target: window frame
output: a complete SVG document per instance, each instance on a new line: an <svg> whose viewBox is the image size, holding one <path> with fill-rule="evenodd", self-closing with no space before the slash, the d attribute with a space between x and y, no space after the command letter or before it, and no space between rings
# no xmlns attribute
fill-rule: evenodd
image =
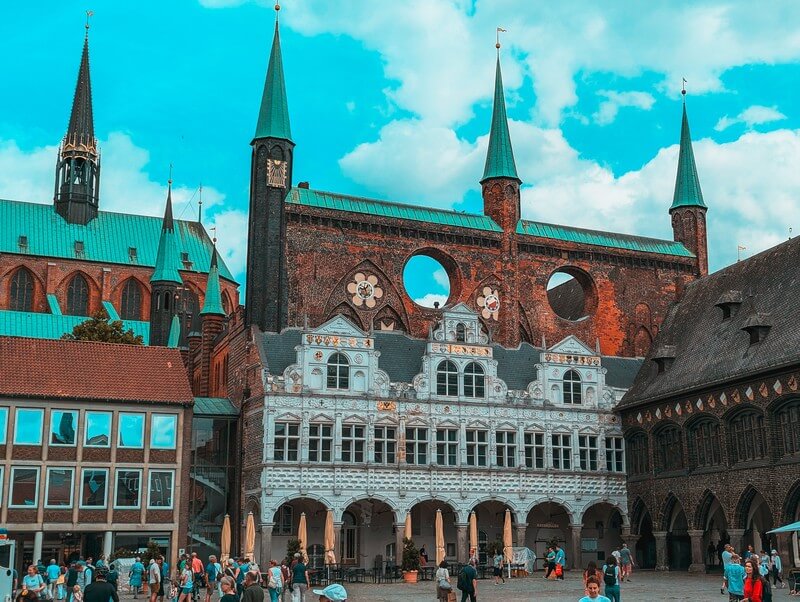
<svg viewBox="0 0 800 602"><path fill-rule="evenodd" d="M452 427L442 427L436 429L436 463L440 466L454 467L459 465L459 429Z"/></svg>
<svg viewBox="0 0 800 602"><path fill-rule="evenodd" d="M78 272L74 274L67 284L66 297L66 314L74 316L89 316L90 310L90 304L91 292L88 281L83 274ZM84 313L76 313L76 304L79 302ZM81 282L83 286L83 290L77 290L76 285L77 282ZM85 298L76 299L74 295L85 295Z"/></svg>
<svg viewBox="0 0 800 602"><path fill-rule="evenodd" d="M722 465L722 455L719 423L711 418L705 418L691 423L687 429L687 441L689 461L691 468L704 468Z"/></svg>
<svg viewBox="0 0 800 602"><path fill-rule="evenodd" d="M16 407L15 412L13 440L12 442L14 446L42 446L44 442L44 418L45 412L44 408L38 408ZM19 425L21 424L20 415L22 412L38 413L39 417L39 434L38 443L22 442L18 441Z"/></svg>
<svg viewBox="0 0 800 602"><path fill-rule="evenodd" d="M17 269L13 274L9 282L8 294L9 300L8 304L9 310L29 313L34 311L35 278L33 274L30 270L23 266ZM23 272L26 279L24 283L24 288L21 292L19 278ZM18 303L21 298L22 304Z"/></svg>
<svg viewBox="0 0 800 602"><path fill-rule="evenodd" d="M293 525L294 509L289 503L284 503L279 507L278 512L279 515L272 532L277 531L276 535L287 535L291 536L293 533ZM285 510L288 510L288 526L285 522L286 514Z"/></svg>
<svg viewBox="0 0 800 602"><path fill-rule="evenodd" d="M167 450L177 450L178 428L178 414L160 413L152 413L150 416L150 437L149 443L150 449ZM154 437L156 432L155 425L156 419L160 419L162 418L171 418L174 423L174 437L171 446L156 445L154 442Z"/></svg>
<svg viewBox="0 0 800 602"><path fill-rule="evenodd" d="M580 374L577 370L569 369L564 374L562 380L563 391L562 395L564 404L571 405L582 405L582 379Z"/></svg>
<svg viewBox="0 0 800 602"><path fill-rule="evenodd" d="M443 359L437 364L436 371L436 395L444 397L458 397L459 391L459 372L456 363L448 359Z"/></svg>
<svg viewBox="0 0 800 602"><path fill-rule="evenodd" d="M406 426L405 431L406 438L405 442L406 450L405 458L406 464L417 465L428 465L431 459L429 455L429 440L428 442L429 431L428 427L418 426Z"/></svg>
<svg viewBox="0 0 800 602"><path fill-rule="evenodd" d="M590 472L597 472L599 467L599 436L591 434L578 434L579 461L579 466L580 470Z"/></svg>
<svg viewBox="0 0 800 602"><path fill-rule="evenodd" d="M467 466L485 468L489 466L489 433L488 429L478 428L468 428L465 433L466 451L466 458ZM483 463L480 462L482 456ZM473 459L471 463L470 458Z"/></svg>
<svg viewBox="0 0 800 602"><path fill-rule="evenodd" d="M145 436L147 417L146 413L134 412L118 412L117 421L117 436L116 445L118 449L144 449L145 445ZM141 417L141 445L123 445L122 426L124 418L137 416Z"/></svg>
<svg viewBox="0 0 800 602"><path fill-rule="evenodd" d="M625 455L625 443L622 435L607 435L605 438L606 468L607 472L618 473L624 473L626 468Z"/></svg>
<svg viewBox="0 0 800 602"><path fill-rule="evenodd" d="M6 445L8 442L8 419L10 412L10 406L0 406L0 445Z"/></svg>
<svg viewBox="0 0 800 602"><path fill-rule="evenodd" d="M460 322L456 324L455 333L455 342L466 343L466 327L464 323Z"/></svg>
<svg viewBox="0 0 800 602"><path fill-rule="evenodd" d="M638 431L626 438L625 442L626 456L626 468L628 476L644 475L649 474L651 470L650 451L650 444L648 435L643 431Z"/></svg>
<svg viewBox="0 0 800 602"><path fill-rule="evenodd" d="M309 426L308 451L308 458L309 462L329 464L334 462L334 452L335 424L328 422L311 422ZM324 448L327 442L327 450ZM311 454L315 454L314 458ZM316 434L313 432L317 430Z"/></svg>
<svg viewBox="0 0 800 602"><path fill-rule="evenodd" d="M68 410L55 408L50 410L50 425L48 441L48 447L77 447L78 441L80 412L76 410ZM70 413L74 416L74 439L73 443L57 443L53 442L54 428L55 422L54 418L57 413L63 414Z"/></svg>
<svg viewBox="0 0 800 602"><path fill-rule="evenodd" d="M143 296L141 284L134 278L130 277L125 281L120 294L120 309L119 314L121 320L142 321L142 304ZM137 311L130 311L133 309Z"/></svg>
<svg viewBox="0 0 800 602"><path fill-rule="evenodd" d="M350 362L348 357L342 352L337 351L330 356L326 363L326 389L341 391L350 389ZM334 385L331 384L332 378ZM335 358L338 361L334 362Z"/></svg>
<svg viewBox="0 0 800 602"><path fill-rule="evenodd" d="M781 406L775 413L777 430L777 435L779 439L779 448L782 457L800 454L800 441L798 441L797 433L800 432L800 401L794 399Z"/></svg>
<svg viewBox="0 0 800 602"><path fill-rule="evenodd" d="M141 509L141 505L143 478L143 468L125 467L116 468L114 474L114 492L113 509L130 510ZM119 487L119 482L120 474L124 472L131 473L138 473L139 487L137 493L137 501L135 505L119 505L118 501Z"/></svg>
<svg viewBox="0 0 800 602"><path fill-rule="evenodd" d="M347 423L342 425L341 443L342 451L342 462L360 464L365 462L367 458L367 436L366 425L355 423ZM358 429L361 429L361 435L357 434ZM359 442L361 446L360 451L358 448ZM346 459L346 454L351 457Z"/></svg>
<svg viewBox="0 0 800 602"><path fill-rule="evenodd" d="M0 465L0 508L2 508L4 497L3 499L4 489L4 470L5 466L4 465Z"/></svg>
<svg viewBox="0 0 800 602"><path fill-rule="evenodd" d="M479 362L471 361L465 367L463 373L463 383L464 397L472 399L485 399L486 395L486 372L483 366Z"/></svg>
<svg viewBox="0 0 800 602"><path fill-rule="evenodd" d="M39 505L39 495L41 472L41 466L20 465L10 466L10 472L8 496L8 502L7 507L10 509L38 509ZM14 495L14 476L16 472L24 470L33 470L36 476L34 490L35 494L33 504L29 505L25 504L21 505L13 503Z"/></svg>
<svg viewBox="0 0 800 602"><path fill-rule="evenodd" d="M572 433L552 433L551 438L553 470L573 470L572 465Z"/></svg>
<svg viewBox="0 0 800 602"><path fill-rule="evenodd" d="M174 510L175 504L174 494L175 488L175 469L148 469L147 510ZM152 504L152 479L154 474L171 474L170 491L170 506L157 506Z"/></svg>
<svg viewBox="0 0 800 602"><path fill-rule="evenodd" d="M109 468L92 467L90 468L82 468L81 471L80 488L79 509L95 510L108 509L109 485ZM105 475L105 487L103 503L102 505L88 505L84 503L84 485L86 473L90 472L101 473Z"/></svg>
<svg viewBox="0 0 800 602"><path fill-rule="evenodd" d="M46 469L46 475L44 508L49 509L55 509L66 510L74 508L74 504L75 475L76 470L75 467L69 466L48 466ZM49 499L50 487L50 473L56 471L69 471L70 475L69 497L69 501L68 505L51 504Z"/></svg>
<svg viewBox="0 0 800 602"><path fill-rule="evenodd" d="M285 462L296 462L300 460L300 422L292 421L279 421L274 423L273 436L273 457L274 461ZM285 427L284 435L279 433L279 427ZM279 458L278 453L279 449L283 457ZM293 452L294 458L289 457ZM292 450L292 441L294 445ZM291 433L294 429L294 434Z"/></svg>
<svg viewBox="0 0 800 602"><path fill-rule="evenodd" d="M397 463L397 427L389 425L376 425L374 428L374 463L381 464L389 465ZM378 454L382 455L385 459L378 459ZM393 434L390 438L389 434L389 429ZM390 454L392 459L389 459Z"/></svg>
<svg viewBox="0 0 800 602"><path fill-rule="evenodd" d="M497 467L512 468L517 468L517 458L516 458L518 446L516 438L516 431L505 429L495 430L495 442L496 446L495 463Z"/></svg>
<svg viewBox="0 0 800 602"><path fill-rule="evenodd" d="M84 427L83 448L110 448L112 444L113 430L113 412L93 410L87 410L84 414ZM90 415L97 415L108 416L108 443L104 445L98 444L93 444L89 442L89 433Z"/></svg>
<svg viewBox="0 0 800 602"><path fill-rule="evenodd" d="M538 470L544 470L546 467L546 447L544 439L546 433L542 431L526 431L524 434L524 441L525 463L526 468ZM537 443L537 438L541 439Z"/></svg>
<svg viewBox="0 0 800 602"><path fill-rule="evenodd" d="M670 424L654 434L654 450L656 470L657 473L670 472L684 470L683 449L684 443L680 428L676 425ZM679 462L674 461L679 458Z"/></svg>
<svg viewBox="0 0 800 602"><path fill-rule="evenodd" d="M729 437L729 445L731 464L736 464L765 459L769 456L765 418L763 414L754 410L745 410L728 419L727 426ZM744 458L742 453L744 449Z"/></svg>

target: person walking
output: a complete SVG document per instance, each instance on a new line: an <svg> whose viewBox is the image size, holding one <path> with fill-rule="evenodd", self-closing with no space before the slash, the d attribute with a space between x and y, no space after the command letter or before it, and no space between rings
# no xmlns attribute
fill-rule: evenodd
<svg viewBox="0 0 800 602"><path fill-rule="evenodd" d="M163 556L159 556L156 561L161 572L161 586L158 598L158 602L163 602L166 595L169 602L172 602L173 592L173 588L170 579L170 574L169 565Z"/></svg>
<svg viewBox="0 0 800 602"><path fill-rule="evenodd" d="M80 588L82 595L85 595L85 591L88 586L92 581L92 571L85 561L78 561L78 574L76 583Z"/></svg>
<svg viewBox="0 0 800 602"><path fill-rule="evenodd" d="M720 557L722 565L723 573L723 582L721 588L720 587L721 595L725 593L726 582L725 571L727 567L732 561L733 551L733 547L729 544L725 544L721 553Z"/></svg>
<svg viewBox="0 0 800 602"><path fill-rule="evenodd" d="M605 596L611 600L611 602L621 602L620 591L620 577L621 573L620 568L617 564L616 558L613 555L608 558L607 563L603 566L602 570L605 587Z"/></svg>
<svg viewBox="0 0 800 602"><path fill-rule="evenodd" d="M113 586L118 591L118 574L115 563L111 563L108 568L108 572L106 576L106 582Z"/></svg>
<svg viewBox="0 0 800 602"><path fill-rule="evenodd" d="M746 574L743 590L743 600L750 602L764 602L765 585L765 581L763 577L760 573L758 563L750 557L745 563L744 569Z"/></svg>
<svg viewBox="0 0 800 602"><path fill-rule="evenodd" d="M161 573L160 567L158 565L155 558L151 558L148 567L148 584L150 593L149 598L149 602L156 602L160 592L162 584Z"/></svg>
<svg viewBox="0 0 800 602"><path fill-rule="evenodd" d="M310 580L307 567L303 561L302 556L292 568L292 602L305 602L305 594L310 586Z"/></svg>
<svg viewBox="0 0 800 602"><path fill-rule="evenodd" d="M270 602L278 602L280 594L283 589L283 576L280 568L275 560L270 560L269 564L269 568L267 572L267 587L270 597Z"/></svg>
<svg viewBox="0 0 800 602"><path fill-rule="evenodd" d="M556 543L555 548L556 580L564 580L565 554L564 549L559 545L561 544Z"/></svg>
<svg viewBox="0 0 800 602"><path fill-rule="evenodd" d="M206 596L205 598L206 602L211 602L213 593L217 588L219 576L218 565L215 555L210 555L209 558L208 563L205 568L206 582Z"/></svg>
<svg viewBox="0 0 800 602"><path fill-rule="evenodd" d="M131 566L129 573L129 586L133 593L133 599L137 599L138 595L141 590L143 576L145 572L145 568L139 557L136 557L134 562Z"/></svg>
<svg viewBox="0 0 800 602"><path fill-rule="evenodd" d="M555 570L555 564L556 554L554 548L551 546L547 548L546 559L546 572L544 578L548 579Z"/></svg>
<svg viewBox="0 0 800 602"><path fill-rule="evenodd" d="M178 602L190 602L194 586L193 578L194 574L192 570L190 562L186 562L180 574L179 583L179 595Z"/></svg>
<svg viewBox="0 0 800 602"><path fill-rule="evenodd" d="M61 574L61 569L57 564L55 559L51 559L50 564L46 567L45 572L47 580L49 594L52 600L57 600L57 581Z"/></svg>
<svg viewBox="0 0 800 602"><path fill-rule="evenodd" d="M732 554L730 561L725 568L724 574L723 587L727 588L730 602L741 601L744 597L744 582L746 574L745 569L740 563L742 559L736 554Z"/></svg>
<svg viewBox="0 0 800 602"><path fill-rule="evenodd" d="M620 550L621 572L621 581L625 581L627 579L630 583L630 578L634 564L632 552L628 547L626 542L623 542Z"/></svg>
<svg viewBox="0 0 800 602"><path fill-rule="evenodd" d="M67 571L66 576L65 583L66 591L67 595L66 602L72 602L73 595L74 589L77 584L78 574L77 566L75 562L71 562Z"/></svg>
<svg viewBox="0 0 800 602"><path fill-rule="evenodd" d="M609 598L600 594L600 580L596 577L589 577L586 585L587 591L585 596L581 598L578 602L611 602Z"/></svg>
<svg viewBox="0 0 800 602"><path fill-rule="evenodd" d="M280 567L282 578L283 587L281 593L281 602L286 602L287 594L291 595L292 572L287 562L287 558L284 558L281 563Z"/></svg>
<svg viewBox="0 0 800 602"><path fill-rule="evenodd" d="M220 587L223 594L219 602L240 602L236 593L236 584L234 579L229 576L223 576L220 582Z"/></svg>
<svg viewBox="0 0 800 602"><path fill-rule="evenodd" d="M254 570L248 570L245 576L244 583L244 592L242 598L242 602L264 602L264 592L261 586L261 578L259 572Z"/></svg>
<svg viewBox="0 0 800 602"><path fill-rule="evenodd" d="M443 560L439 565L436 572L435 579L437 586L437 599L441 602L448 602L449 595L452 590L452 585L450 582L450 577L447 562Z"/></svg>
<svg viewBox="0 0 800 602"><path fill-rule="evenodd" d="M782 561L776 549L771 549L771 562L772 570L773 586L777 586L778 582L780 582L780 588L785 588L786 586L783 580L782 575Z"/></svg>
<svg viewBox="0 0 800 602"><path fill-rule="evenodd" d="M588 593L588 583L590 578L602 579L602 572L597 567L595 561L589 561L583 575L585 593L589 594Z"/></svg>
<svg viewBox="0 0 800 602"><path fill-rule="evenodd" d="M466 602L469 597L470 602L476 602L477 598L477 570L472 566L468 564L462 568L457 581L457 587L462 593L461 598L461 602Z"/></svg>
<svg viewBox="0 0 800 602"><path fill-rule="evenodd" d="M119 597L116 589L106 581L108 570L106 566L100 566L95 569L95 581L89 584L83 592L83 598L84 602L119 602Z"/></svg>
<svg viewBox="0 0 800 602"><path fill-rule="evenodd" d="M40 597L45 589L45 585L43 577L38 573L37 566L32 564L28 566L27 573L23 578L22 589L24 590L36 594L36 597Z"/></svg>
<svg viewBox="0 0 800 602"><path fill-rule="evenodd" d="M493 570L494 584L499 585L501 579L504 584L505 580L503 574L504 561L504 557L498 548L492 560L493 566Z"/></svg>

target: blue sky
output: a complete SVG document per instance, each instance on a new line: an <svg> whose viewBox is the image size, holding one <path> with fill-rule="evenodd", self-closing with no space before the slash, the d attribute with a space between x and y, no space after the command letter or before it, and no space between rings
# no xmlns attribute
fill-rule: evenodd
<svg viewBox="0 0 800 602"><path fill-rule="evenodd" d="M668 210L672 195L680 120L680 78L688 79L688 105L700 178L709 212L711 269L735 262L739 244L745 257L787 238L789 227L800 230L800 118L795 91L800 89L800 3L774 1L755 13L747 2L582 2L532 3L525 0L410 0L406 2L286 0L281 11L281 33L293 135L297 144L295 181L309 180L313 188L469 211L480 211L479 185L491 112L496 26L504 26L502 60L512 137L523 188L523 215L532 219L671 239ZM161 214L169 163L173 163L179 215L196 215L197 188L203 183L206 227L216 227L227 262L243 282L250 142L255 126L274 23L273 3L218 0L125 3L94 0L90 43L96 131L103 151L101 202L105 209ZM0 23L0 44L5 55L4 92L0 97L0 197L50 202L56 148L66 126L82 45L85 2L18 3ZM447 280L433 273L428 279L418 275L409 287L413 297L444 294Z"/></svg>

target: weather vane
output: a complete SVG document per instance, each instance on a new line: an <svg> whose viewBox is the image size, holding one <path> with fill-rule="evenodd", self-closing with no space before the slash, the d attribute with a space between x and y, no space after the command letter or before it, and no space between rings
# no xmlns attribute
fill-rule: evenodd
<svg viewBox="0 0 800 602"><path fill-rule="evenodd" d="M90 17L94 16L94 12L91 10L87 10L86 13L86 19L85 28L87 32L87 36L88 35L88 31L90 27L90 21L89 23Z"/></svg>
<svg viewBox="0 0 800 602"><path fill-rule="evenodd" d="M499 54L499 50L501 46L499 39L499 34L507 32L507 30L503 28L498 26L496 29L496 47Z"/></svg>
<svg viewBox="0 0 800 602"><path fill-rule="evenodd" d="M173 180L172 178L173 170L173 165L171 162L169 165L169 178L168 183L171 184L172 184Z"/></svg>
<svg viewBox="0 0 800 602"><path fill-rule="evenodd" d="M688 83L686 79L684 78L682 78L682 88L681 93L685 98L686 92L686 83Z"/></svg>
<svg viewBox="0 0 800 602"><path fill-rule="evenodd" d="M215 245L217 241L217 228L218 227L214 226L209 229L213 231L212 243Z"/></svg>

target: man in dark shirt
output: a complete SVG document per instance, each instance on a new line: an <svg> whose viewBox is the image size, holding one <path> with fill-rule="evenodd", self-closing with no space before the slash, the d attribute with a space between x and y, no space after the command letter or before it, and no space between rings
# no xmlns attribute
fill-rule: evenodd
<svg viewBox="0 0 800 602"><path fill-rule="evenodd" d="M244 583L244 592L242 598L242 602L264 602L264 592L259 582L259 574L253 571L248 571L245 576Z"/></svg>
<svg viewBox="0 0 800 602"><path fill-rule="evenodd" d="M462 591L461 602L465 602L469 598L470 602L476 602L477 596L477 572L475 568L468 564L462 568L457 581L457 588Z"/></svg>
<svg viewBox="0 0 800 602"><path fill-rule="evenodd" d="M66 591L67 595L66 602L71 602L73 597L74 587L77 583L78 575L77 567L74 561L70 563L66 576L66 583L65 581Z"/></svg>
<svg viewBox="0 0 800 602"><path fill-rule="evenodd" d="M119 599L116 588L112 585L107 582L108 569L104 565L103 567L96 567L95 572L94 581L87 586L84 592L84 602L109 602L111 599L114 602L119 602Z"/></svg>

